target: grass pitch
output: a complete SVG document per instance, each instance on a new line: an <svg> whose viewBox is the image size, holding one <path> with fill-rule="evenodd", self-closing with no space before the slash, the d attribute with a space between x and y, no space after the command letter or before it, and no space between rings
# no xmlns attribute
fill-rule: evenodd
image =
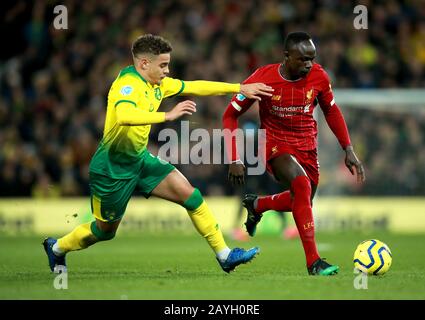
<svg viewBox="0 0 425 320"><path fill-rule="evenodd" d="M69 254L67 258L68 270L68 290L56 290L53 285L55 275L50 273L47 263L47 259L41 244L43 238L34 236L16 237L0 237L0 299L164 299L168 300L191 299L270 299L274 300L293 299L425 299L425 257L423 249L425 235L398 235L386 233L362 234L338 234L320 233L316 236L321 255L330 262L340 265L340 274L332 277L313 277L307 275L300 239L284 240L277 236L259 236L245 243L228 240L228 245L245 247L260 246L262 252L252 263L241 266L230 274L223 273L206 242L193 231L193 235L118 235L114 240L97 244L89 249ZM376 238L387 243L393 254L393 264L389 272L381 277L368 277L366 290L356 290L353 284L356 276L353 272L352 256L358 243L369 238Z"/></svg>

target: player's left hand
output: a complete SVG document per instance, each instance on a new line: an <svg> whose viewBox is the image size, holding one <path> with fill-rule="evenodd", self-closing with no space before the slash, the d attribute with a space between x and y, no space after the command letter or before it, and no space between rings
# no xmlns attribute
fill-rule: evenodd
<svg viewBox="0 0 425 320"><path fill-rule="evenodd" d="M247 97L247 98L256 100L261 101L261 97L259 96L272 96L273 88L269 86L262 83L254 83L250 84L241 84L240 89L240 93Z"/></svg>
<svg viewBox="0 0 425 320"><path fill-rule="evenodd" d="M353 166L355 167L357 176L357 183L364 182L366 178L365 175L364 167L355 154L352 146L348 146L345 150L346 152L345 163L347 167L350 171L352 175L355 175L354 171Z"/></svg>

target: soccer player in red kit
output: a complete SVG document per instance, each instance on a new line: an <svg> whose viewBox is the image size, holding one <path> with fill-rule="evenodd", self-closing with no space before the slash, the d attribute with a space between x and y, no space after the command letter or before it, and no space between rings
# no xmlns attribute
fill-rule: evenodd
<svg viewBox="0 0 425 320"><path fill-rule="evenodd" d="M332 275L337 273L340 267L332 265L320 258L315 241L312 202L319 180L319 167L317 155L317 124L313 116L313 111L318 104L322 110L327 122L346 154L345 164L353 175L355 167L358 183L365 180L364 168L354 152L344 118L334 99L328 75L320 65L313 62L316 55L316 49L310 36L304 32L289 33L284 44L284 63L266 65L256 70L244 83L262 82L274 88L273 97L263 97L259 104L259 112L261 123L261 128L266 130L266 168L275 178L285 186L289 186L289 190L277 194L261 197L249 194L244 197L243 204L249 212L245 224L249 236L254 236L257 224L266 210L292 211L296 225L298 229L305 253L307 267L309 275ZM239 94L233 97L223 116L223 127L233 132L238 126L238 118L255 102ZM229 180L234 184L243 184L245 167L239 156L236 146L235 134L226 136L226 149L231 161L229 168Z"/></svg>

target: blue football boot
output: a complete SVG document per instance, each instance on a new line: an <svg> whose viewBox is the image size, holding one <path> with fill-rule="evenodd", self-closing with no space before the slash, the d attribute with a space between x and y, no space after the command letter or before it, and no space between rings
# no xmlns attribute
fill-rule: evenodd
<svg viewBox="0 0 425 320"><path fill-rule="evenodd" d="M61 256L58 256L54 254L53 250L53 246L57 241L56 239L49 237L50 238L46 238L43 242L44 249L47 255L49 264L51 271L56 273L67 272L65 259L65 255Z"/></svg>
<svg viewBox="0 0 425 320"><path fill-rule="evenodd" d="M230 273L229 272L234 270L238 265L243 264L249 262L258 254L260 250L257 246L248 250L243 249L239 248L235 248L230 251L229 255L226 260L227 261L221 262L217 259L224 272Z"/></svg>

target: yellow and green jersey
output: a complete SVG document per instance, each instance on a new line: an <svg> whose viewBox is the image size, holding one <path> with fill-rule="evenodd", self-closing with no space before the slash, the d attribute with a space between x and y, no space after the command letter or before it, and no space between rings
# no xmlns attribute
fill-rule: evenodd
<svg viewBox="0 0 425 320"><path fill-rule="evenodd" d="M127 108L136 108L148 112L156 112L161 104L162 99L168 97L180 94L186 85L183 81L167 77L162 80L160 85L152 85L143 78L136 70L134 66L129 66L121 70L117 78L113 83L109 91L107 109L103 137L90 164L90 171L96 173L106 175L113 178L124 179L132 177L139 172L143 163L141 155L146 149L148 142L151 125L125 126L118 125L117 120L116 109L118 105L123 104Z"/></svg>
<svg viewBox="0 0 425 320"><path fill-rule="evenodd" d="M120 71L119 75L112 85L108 95L108 102L103 137L90 164L90 172L108 176L115 179L129 179L139 174L143 164L142 155L146 150L151 126L150 124L142 125L120 125L117 120L117 106L120 111L119 116L131 110L123 108L136 108L137 112L129 112L137 115L138 119L134 115L135 123L139 123L140 117L144 117L142 123L155 123L165 121L165 113L156 113L163 99L180 94L185 95L196 95L203 96L236 93L240 91L240 84L208 81L203 80L189 81L184 81L167 77L163 79L159 85L152 85L141 76L133 66L129 66Z"/></svg>

